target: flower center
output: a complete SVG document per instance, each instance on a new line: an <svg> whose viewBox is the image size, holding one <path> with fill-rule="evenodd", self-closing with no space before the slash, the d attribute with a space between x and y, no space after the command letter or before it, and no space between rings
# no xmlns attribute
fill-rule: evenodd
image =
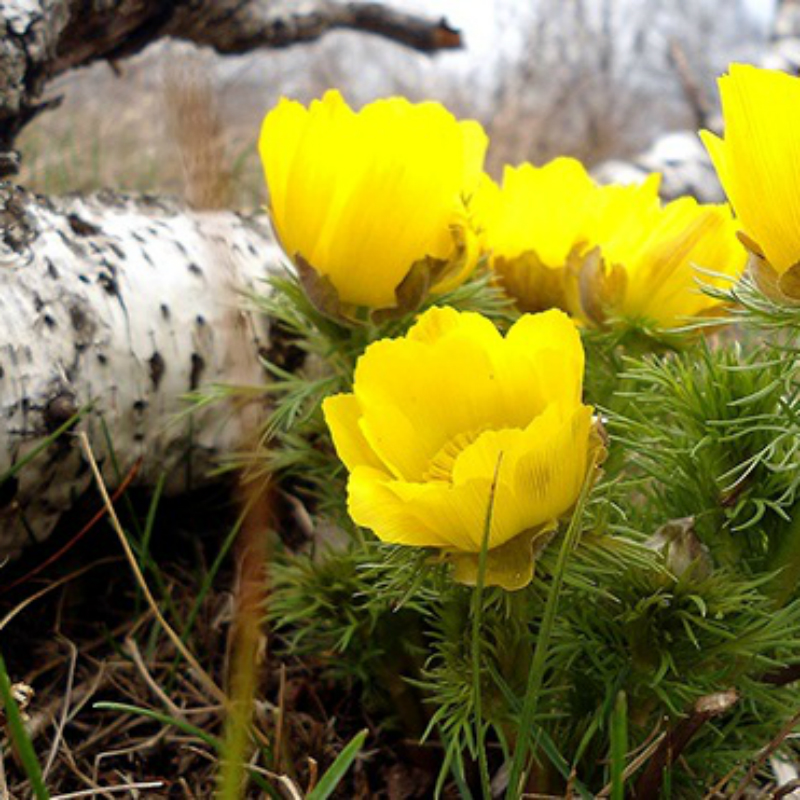
<svg viewBox="0 0 800 800"><path fill-rule="evenodd" d="M423 481L441 481L452 482L452 474L455 462L459 455L483 433L485 429L477 430L458 434L443 445L430 461L427 471L423 474Z"/></svg>

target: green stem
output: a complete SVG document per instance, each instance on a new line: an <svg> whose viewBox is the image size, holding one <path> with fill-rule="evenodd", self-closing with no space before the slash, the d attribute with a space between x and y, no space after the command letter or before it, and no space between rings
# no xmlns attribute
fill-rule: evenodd
<svg viewBox="0 0 800 800"><path fill-rule="evenodd" d="M508 787L507 798L516 798L520 796L525 777L525 769L531 737L529 733L532 727L542 686L550 640L553 630L565 574L567 562L577 543L581 529L580 523L593 484L595 461L593 460L587 471L587 475L569 525L561 546L546 603L544 613L528 678L517 741L514 753Z"/></svg>
<svg viewBox="0 0 800 800"><path fill-rule="evenodd" d="M482 712L481 685L481 634L484 587L488 549L497 483L503 456L502 451L499 455L491 487L478 564L478 572L475 590L473 594L471 611L472 623L471 649L472 661L473 696L476 730L476 744L482 791L484 798L491 798L491 787L485 743L485 730Z"/></svg>
<svg viewBox="0 0 800 800"><path fill-rule="evenodd" d="M21 713L14 696L11 684L2 655L0 655L0 698L5 714L9 737L15 749L30 784L31 790L31 796L39 800L49 800L50 795L45 785L43 775L32 743L25 726Z"/></svg>

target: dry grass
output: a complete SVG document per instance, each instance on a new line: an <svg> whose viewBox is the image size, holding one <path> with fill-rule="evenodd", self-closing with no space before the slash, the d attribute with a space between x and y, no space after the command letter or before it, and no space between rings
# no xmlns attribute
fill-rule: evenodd
<svg viewBox="0 0 800 800"><path fill-rule="evenodd" d="M224 99L232 92L215 77L208 54L172 48L159 57L144 55L121 66L116 74L105 64L56 80L51 93L64 96L62 106L37 118L22 134L19 143L23 158L19 182L32 190L46 194L86 193L109 187L119 191L160 193L184 197L193 207L254 209L264 203L263 177L256 149L257 125L264 108L250 104L248 114L232 114Z"/></svg>
<svg viewBox="0 0 800 800"><path fill-rule="evenodd" d="M228 704L191 670L147 603L110 527L103 521L89 536L41 577L0 597L3 646L12 680L30 683L36 693L28 708L30 733L53 795L89 791L91 797L211 797L218 783L221 756L209 742L224 739ZM246 655L258 701L249 705L256 738L246 740L247 758L259 751L261 769L266 761L276 771L270 785L279 785L277 771L301 788L329 765L353 732L372 723L364 718L357 699L328 694L333 689L317 678L314 665L264 660L264 640L256 634L264 584L254 593L253 577L264 566L259 553L244 553L215 576L213 588L196 605L220 548L220 531L232 529L238 510L228 502L229 491L221 489L213 495L162 503L153 535L154 548L142 568L171 627L186 632L185 642L215 686L228 686L228 695L242 699L241 670L233 664L246 617L252 621L239 656ZM0 797L29 797L28 780L16 760L7 757L0 778ZM359 762L354 780L365 789L357 796L372 797L372 787L385 780L382 767ZM44 549L55 551L89 513L86 507L75 510ZM3 570L6 582L23 576L45 555L40 551ZM122 710L96 708L102 702L128 705L171 718L175 724ZM134 529L130 512L145 518L147 497L138 496L121 519ZM263 791L253 787L247 796L264 797Z"/></svg>

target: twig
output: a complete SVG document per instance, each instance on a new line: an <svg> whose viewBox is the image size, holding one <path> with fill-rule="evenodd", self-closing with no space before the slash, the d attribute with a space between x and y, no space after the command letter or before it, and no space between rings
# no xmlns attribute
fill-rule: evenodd
<svg viewBox="0 0 800 800"><path fill-rule="evenodd" d="M141 782L102 788L101 791L110 794L137 790L146 789L154 789L163 788L166 784L162 781L152 781L150 782ZM79 798L96 796L98 790L94 789L88 789L57 795L51 796L51 800L72 800L75 798Z"/></svg>
<svg viewBox="0 0 800 800"><path fill-rule="evenodd" d="M283 758L283 746L286 694L286 664L281 662L279 676L279 691L278 696L277 719L275 724L274 743L276 772L280 772Z"/></svg>
<svg viewBox="0 0 800 800"><path fill-rule="evenodd" d="M59 720L56 724L56 731L48 757L43 769L42 777L45 782L54 762L63 736L63 732L69 718L69 711L70 705L73 695L75 672L78 655L78 650L74 643L68 640L63 639L70 649L70 658L67 676L67 680L62 705L62 712Z"/></svg>
<svg viewBox="0 0 800 800"><path fill-rule="evenodd" d="M4 752L2 748L0 748L0 800L11 800L8 788L5 770Z"/></svg>
<svg viewBox="0 0 800 800"><path fill-rule="evenodd" d="M223 53L243 53L259 48L281 48L318 39L334 29L346 29L377 35L426 53L462 47L462 35L442 18L438 19L414 14L376 2L332 2L328 0L317 0L300 7L292 1L263 3L258 0L231 2L206 0L186 15L175 14L169 24L161 33L208 45ZM224 25L218 24L221 17L226 21Z"/></svg>
<svg viewBox="0 0 800 800"><path fill-rule="evenodd" d="M800 679L800 664L792 664L774 671L767 673L761 677L761 682L776 686L785 686Z"/></svg>
<svg viewBox="0 0 800 800"><path fill-rule="evenodd" d="M153 678L146 665L136 642L132 638L127 637L122 648L128 653L142 678L153 693L164 705L172 716L185 720L185 716L182 710L170 699Z"/></svg>
<svg viewBox="0 0 800 800"><path fill-rule="evenodd" d="M696 128L701 128L707 127L709 118L711 114L711 108L701 86L691 68L684 49L676 39L671 39L669 43L669 59L678 76L684 96L693 114Z"/></svg>
<svg viewBox="0 0 800 800"><path fill-rule="evenodd" d="M692 739L707 722L725 713L737 703L739 698L737 691L731 690L701 697L695 703L689 715L677 723L663 738L636 784L633 796L644 799L659 796L664 770L675 762Z"/></svg>
<svg viewBox="0 0 800 800"><path fill-rule="evenodd" d="M800 711L798 711L784 725L751 765L743 779L734 793L729 800L740 800L744 795L747 788L756 776L759 770L770 756L777 750L792 731L800 722Z"/></svg>
<svg viewBox="0 0 800 800"><path fill-rule="evenodd" d="M152 748L168 735L169 728L163 727L152 736L146 739L138 741L131 746L114 750L108 750L98 753L95 757L92 765L93 769L94 781L98 779L101 765L104 760L111 758L119 758L123 756L129 756Z"/></svg>
<svg viewBox="0 0 800 800"><path fill-rule="evenodd" d="M796 778L777 788L772 795L772 800L778 800L794 792L794 790L800 788L800 779Z"/></svg>
<svg viewBox="0 0 800 800"><path fill-rule="evenodd" d="M59 559L83 538L102 518L108 510L104 504L78 532L57 551L35 567L17 579L0 587L0 594L4 594L23 583L27 583L34 577ZM115 491L112 497L112 503L116 502L122 495L136 476L141 466L142 460L140 457L127 474L120 485Z"/></svg>
<svg viewBox="0 0 800 800"><path fill-rule="evenodd" d="M622 775L623 781L627 781L643 764L647 762L666 737L666 733L662 732L627 766ZM598 800L609 796L612 789L612 784L608 783L596 796Z"/></svg>
<svg viewBox="0 0 800 800"><path fill-rule="evenodd" d="M108 557L97 561L84 567L49 584L17 605L0 620L0 632L8 625L8 623L22 611L37 600L59 587L79 577L86 572L99 566L119 561L119 557Z"/></svg>
<svg viewBox="0 0 800 800"><path fill-rule="evenodd" d="M111 501L85 431L81 431L77 434L83 453L89 463L99 490L108 509L110 519L135 578L157 620L178 651L186 661L198 681L213 698L224 705L227 705L227 698L225 694L202 667L161 613L157 603L151 592L120 523L114 507Z"/></svg>

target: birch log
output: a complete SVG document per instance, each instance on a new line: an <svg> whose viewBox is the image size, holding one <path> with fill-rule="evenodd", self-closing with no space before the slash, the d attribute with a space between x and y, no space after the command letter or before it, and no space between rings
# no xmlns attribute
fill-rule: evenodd
<svg viewBox="0 0 800 800"><path fill-rule="evenodd" d="M246 311L241 291L255 288L281 260L266 223L227 213L191 213L177 204L153 199L132 199L110 194L48 202L8 183L0 186L0 477L20 461L80 409L90 409L76 425L88 431L111 486L116 480L102 427L107 426L123 471L142 456L138 479L152 485L163 470L169 491L181 491L206 476L220 454L235 448L243 439L241 416L218 404L182 421L186 393L213 382L260 384L264 379L257 355L270 345L266 322ZM0 485L0 554L13 555L26 543L46 538L60 515L88 485L91 478L72 436L60 437L13 478Z"/></svg>

